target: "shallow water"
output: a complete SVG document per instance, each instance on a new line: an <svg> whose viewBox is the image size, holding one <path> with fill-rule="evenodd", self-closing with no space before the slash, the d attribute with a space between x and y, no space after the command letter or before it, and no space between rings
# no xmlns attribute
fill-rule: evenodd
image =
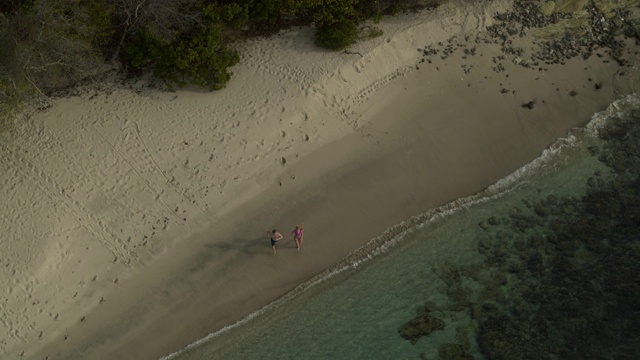
<svg viewBox="0 0 640 360"><path fill-rule="evenodd" d="M588 193L588 178L607 179L612 171L594 155L593 145L603 147L596 135L596 129L608 120L618 107L629 108L623 101L618 101L609 111L595 116L587 128L559 141L540 158L488 190L472 204L463 205L449 215L428 221L407 231L393 240L393 244L371 259L346 268L313 284L294 296L277 302L242 323L219 332L171 357L180 360L226 359L422 359L452 358L456 350L474 358L485 358L490 351L498 351L487 338L489 317L486 303L495 304L499 308L513 308L504 313L517 324L508 328L517 328L523 313L534 313L540 304L533 300L524 303L516 290L522 281L522 276L530 273L529 264L519 265L517 252L512 252L512 245L520 241L523 254L531 248L525 240L540 234L548 234L557 217L538 205L559 199L577 199ZM413 343L399 335L399 328L418 314L418 309L425 309L420 312L444 321L444 329L419 338ZM549 345L548 358L562 358L562 344ZM624 353L633 357L638 348L632 345L617 353L612 351L612 359ZM542 218L535 226L517 220ZM447 353L442 344L458 344ZM523 353L511 358L532 358ZM640 110L636 96L634 107ZM484 315L478 315L478 309L484 309ZM510 271L500 271L508 264ZM485 336L481 345L479 333ZM518 297L510 303L509 296Z"/></svg>

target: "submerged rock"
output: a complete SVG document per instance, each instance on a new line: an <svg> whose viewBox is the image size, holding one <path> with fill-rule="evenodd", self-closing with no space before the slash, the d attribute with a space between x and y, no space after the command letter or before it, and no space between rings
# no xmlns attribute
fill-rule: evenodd
<svg viewBox="0 0 640 360"><path fill-rule="evenodd" d="M477 248L484 258L484 262L472 266L447 263L433 270L445 283L441 291L450 299L450 305L439 308L437 314L455 319L458 311L473 319L464 331L459 330L453 343L442 344L438 349L441 359L470 359L467 354L469 342L476 342L484 359L540 359L629 358L630 354L640 354L640 306L640 280L640 162L640 109L631 114L609 119L598 132L599 142L587 149L588 154L603 162L610 170L596 172L592 177L584 179L585 194L572 196L550 195L538 200L523 200L524 205L477 223L484 231L478 231ZM511 39L516 29L557 25L564 28L575 14L558 12L576 6L584 11L582 23L589 29L587 33L567 33L562 37L539 42L540 50L532 61L543 63L559 63L578 55L604 57L596 50L605 49L621 65L623 44L613 37L616 28L623 29L637 36L640 20L633 22L621 10L616 12L616 19L605 15L605 10L593 6L583 7L587 0L556 0L545 4L516 2L514 12L495 16L502 23L490 26L488 30L494 40L500 40L506 52L512 54ZM444 321L433 316L436 310L428 309L426 303L416 317L399 328L400 335L414 343L421 337L445 329ZM590 79L596 91L604 86L595 79ZM569 89L568 96L581 96L578 91ZM533 102L521 105L525 108L533 108ZM506 60L494 57L494 64Z"/></svg>
<svg viewBox="0 0 640 360"><path fill-rule="evenodd" d="M427 315L438 310L437 305L433 302L427 302L420 306L417 310L417 315L421 316L422 315Z"/></svg>
<svg viewBox="0 0 640 360"><path fill-rule="evenodd" d="M474 360L474 357L466 352L462 346L458 344L443 344L438 347L438 351L440 356L440 359L445 360Z"/></svg>
<svg viewBox="0 0 640 360"><path fill-rule="evenodd" d="M444 330L445 326L445 322L438 318L426 314L424 315L420 315L404 324L398 329L399 334L404 338L411 341L412 344L418 341L419 338L426 336L436 331Z"/></svg>

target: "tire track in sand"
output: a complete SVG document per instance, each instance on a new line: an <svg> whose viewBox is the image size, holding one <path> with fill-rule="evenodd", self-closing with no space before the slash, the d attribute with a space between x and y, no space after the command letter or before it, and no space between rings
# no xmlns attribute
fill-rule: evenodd
<svg viewBox="0 0 640 360"><path fill-rule="evenodd" d="M137 255L129 250L125 242L114 234L105 223L76 200L59 184L42 170L27 160L21 157L5 145L0 143L0 151L4 154L0 154L1 161L6 162L8 166L13 166L17 171L23 175L25 179L33 183L51 199L54 203L58 204L84 227L91 232L94 236L114 257L114 262L120 260L125 266L130 266L131 261L138 261Z"/></svg>
<svg viewBox="0 0 640 360"><path fill-rule="evenodd" d="M186 216L196 213L206 214L206 212L195 204L195 200L191 198L178 189L153 157L150 151L143 140L140 134L140 130L137 123L132 122L124 126L123 133L119 142L127 148L120 150L118 144L114 144L110 142L91 124L93 130L100 138L131 170L135 175L153 195L155 200L163 206L171 216L175 217L182 222L188 221ZM161 174L161 179L156 175Z"/></svg>

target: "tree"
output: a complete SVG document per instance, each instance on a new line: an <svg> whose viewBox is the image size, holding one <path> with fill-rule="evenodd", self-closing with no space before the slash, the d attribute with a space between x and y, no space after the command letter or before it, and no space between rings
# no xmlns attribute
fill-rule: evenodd
<svg viewBox="0 0 640 360"><path fill-rule="evenodd" d="M158 52L159 56L154 72L157 76L165 80L168 85L177 85L181 87L189 83L203 86L213 90L222 89L231 77L231 73L226 69L239 61L239 56L236 51L227 49L219 44L223 38L215 25L209 25L205 30L195 34L192 38L163 46Z"/></svg>
<svg viewBox="0 0 640 360"><path fill-rule="evenodd" d="M97 22L96 18L101 16L100 0L39 0L30 5L28 1L22 1L14 13L3 16L0 25L0 50L2 60L0 64L0 94L2 104L6 105L17 99L24 99L37 94L44 95L56 89L67 87L86 77L99 73L104 68L101 56L93 44L108 22Z"/></svg>
<svg viewBox="0 0 640 360"><path fill-rule="evenodd" d="M3 0L0 4L0 13L8 14L12 14L22 9L26 9L33 6L35 0Z"/></svg>
<svg viewBox="0 0 640 360"><path fill-rule="evenodd" d="M147 32L151 36L165 42L172 42L179 38L183 33L202 21L199 1L187 0L106 0L113 8L113 20L115 30L118 36L110 61L115 61L119 56L121 50L126 44L128 39L137 37L142 32Z"/></svg>
<svg viewBox="0 0 640 360"><path fill-rule="evenodd" d="M226 69L239 61L239 56L236 51L227 49L224 43L221 30L227 22L234 23L238 18L242 19L246 13L243 7L229 6L220 6L213 4L201 9L201 16L188 31L183 31L177 39L170 41L146 29L139 31L130 43L126 45L123 55L128 64L136 68L151 68L156 76L172 87L177 86L182 87L189 83L203 86L212 89L222 89L232 74Z"/></svg>
<svg viewBox="0 0 640 360"><path fill-rule="evenodd" d="M288 15L301 16L309 15L313 23L318 27L331 24L341 19L356 18L355 5L360 1L356 0L285 0L285 5L284 10Z"/></svg>
<svg viewBox="0 0 640 360"><path fill-rule="evenodd" d="M283 0L249 0L249 16L250 20L252 20L269 24L273 24L280 20L283 10L282 6Z"/></svg>

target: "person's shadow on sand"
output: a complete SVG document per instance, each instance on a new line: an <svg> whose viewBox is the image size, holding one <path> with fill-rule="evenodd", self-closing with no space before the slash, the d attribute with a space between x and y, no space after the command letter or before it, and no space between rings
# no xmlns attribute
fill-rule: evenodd
<svg viewBox="0 0 640 360"><path fill-rule="evenodd" d="M231 252L242 253L250 255L255 254L272 256L270 241L266 236L258 236L255 238L250 239L244 238L235 238L228 242L207 243L203 246L204 250L199 252L197 256L192 262L191 271L196 272L204 269L207 264L214 262L217 258L221 258L227 255ZM286 244L278 245L288 247Z"/></svg>
<svg viewBox="0 0 640 360"><path fill-rule="evenodd" d="M197 256L192 261L190 271L195 272L203 270L207 265L223 258L231 253L236 253L236 257L238 253L251 254L262 254L271 255L271 250L269 240L264 237L258 237L260 238L251 239L235 238L229 242L208 243L203 246L203 250L198 252Z"/></svg>
<svg viewBox="0 0 640 360"><path fill-rule="evenodd" d="M205 245L204 247L217 253L223 253L234 250L249 254L270 254L271 249L269 239L264 236L260 236L252 239L242 238L234 238L231 242L211 243Z"/></svg>

